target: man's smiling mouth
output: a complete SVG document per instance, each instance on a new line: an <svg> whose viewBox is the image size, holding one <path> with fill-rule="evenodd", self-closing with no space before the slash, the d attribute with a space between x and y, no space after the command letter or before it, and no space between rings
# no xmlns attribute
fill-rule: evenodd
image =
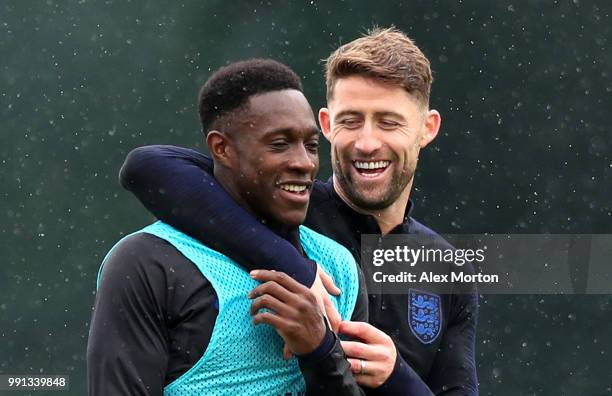
<svg viewBox="0 0 612 396"><path fill-rule="evenodd" d="M372 170L385 169L390 163L390 161L353 161L354 165L357 169L364 170Z"/></svg>
<svg viewBox="0 0 612 396"><path fill-rule="evenodd" d="M286 181L277 183L277 187L282 190L294 194L303 195L307 193L312 185L311 181L290 180Z"/></svg>
<svg viewBox="0 0 612 396"><path fill-rule="evenodd" d="M287 191L292 192L296 192L300 193L306 190L307 188L308 187L304 185L290 184L281 184L279 187L284 190Z"/></svg>
<svg viewBox="0 0 612 396"><path fill-rule="evenodd" d="M385 160L380 160L378 161L353 161L353 165L359 175L368 178L373 178L378 176L385 172L391 163L391 161Z"/></svg>

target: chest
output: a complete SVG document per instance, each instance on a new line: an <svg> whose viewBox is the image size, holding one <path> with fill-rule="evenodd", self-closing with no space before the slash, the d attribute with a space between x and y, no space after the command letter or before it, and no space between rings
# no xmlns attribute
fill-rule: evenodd
<svg viewBox="0 0 612 396"><path fill-rule="evenodd" d="M447 295L440 295L423 290L411 290L404 294L388 294L373 290L368 290L369 323L388 334L394 341L399 352L409 365L423 378L427 377L432 366L448 324L450 315L451 298ZM310 227L344 245L361 265L361 236L365 233L375 233L379 232L377 227L372 224L363 223L363 219L356 220L351 216L345 215L334 206L326 205L321 205L313 208L309 211L307 223ZM371 276L369 269L362 266L364 276Z"/></svg>
<svg viewBox="0 0 612 396"><path fill-rule="evenodd" d="M437 295L433 298L428 299L429 293L419 290L410 290L410 294L369 294L368 298L370 315L369 319L370 323L390 336L394 341L399 352L405 360L422 378L426 378L437 354L443 337L446 331L450 317L449 313L450 307L450 296L444 295Z"/></svg>

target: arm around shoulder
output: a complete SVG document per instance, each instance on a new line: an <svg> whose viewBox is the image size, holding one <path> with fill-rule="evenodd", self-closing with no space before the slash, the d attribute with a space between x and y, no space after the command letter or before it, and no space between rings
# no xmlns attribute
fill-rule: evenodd
<svg viewBox="0 0 612 396"><path fill-rule="evenodd" d="M196 151L180 147L159 145L139 147L129 153L119 175L121 185L134 194L139 201L154 215L159 219L231 258L249 271L256 269L274 270L287 273L299 282L308 287L313 284L316 274L316 266L304 259L291 244L271 231L248 212L234 201L212 174L213 164L210 158Z"/></svg>

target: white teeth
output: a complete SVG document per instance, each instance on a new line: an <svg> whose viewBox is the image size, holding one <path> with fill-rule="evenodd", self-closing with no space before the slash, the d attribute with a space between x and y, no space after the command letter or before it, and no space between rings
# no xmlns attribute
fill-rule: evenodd
<svg viewBox="0 0 612 396"><path fill-rule="evenodd" d="M386 168L389 164L391 162L387 161L368 162L360 161L355 161L354 163L356 168L361 169L377 169Z"/></svg>
<svg viewBox="0 0 612 396"><path fill-rule="evenodd" d="M281 184L283 185L280 185L280 188L287 191L296 192L301 192L306 190L308 188L304 185L285 184Z"/></svg>

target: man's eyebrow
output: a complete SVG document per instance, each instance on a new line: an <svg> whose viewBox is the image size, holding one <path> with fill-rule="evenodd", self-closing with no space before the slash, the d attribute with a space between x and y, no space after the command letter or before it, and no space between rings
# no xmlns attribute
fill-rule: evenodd
<svg viewBox="0 0 612 396"><path fill-rule="evenodd" d="M390 111L383 111L379 112L376 112L374 113L376 118L388 117L392 117L400 120L405 121L405 117L401 114L396 112Z"/></svg>
<svg viewBox="0 0 612 396"><path fill-rule="evenodd" d="M309 128L307 132L314 136L318 136L322 133L320 129L317 127L311 127L313 128Z"/></svg>
<svg viewBox="0 0 612 396"><path fill-rule="evenodd" d="M377 118L388 117L392 117L400 120L405 121L405 117L401 114L396 112L390 111L376 111L373 115ZM353 110L344 110L336 114L336 118L347 116L363 116L363 113L361 111Z"/></svg>
<svg viewBox="0 0 612 396"><path fill-rule="evenodd" d="M345 116L360 116L363 114L359 111L355 110L343 110L336 114L336 118L339 118Z"/></svg>
<svg viewBox="0 0 612 396"><path fill-rule="evenodd" d="M291 133L294 131L292 128L286 127L278 127L280 128L273 129L266 132L265 133L263 137L268 138L275 135L286 135ZM320 129L316 127L313 127L303 130L307 133L311 135L318 135L321 133Z"/></svg>

